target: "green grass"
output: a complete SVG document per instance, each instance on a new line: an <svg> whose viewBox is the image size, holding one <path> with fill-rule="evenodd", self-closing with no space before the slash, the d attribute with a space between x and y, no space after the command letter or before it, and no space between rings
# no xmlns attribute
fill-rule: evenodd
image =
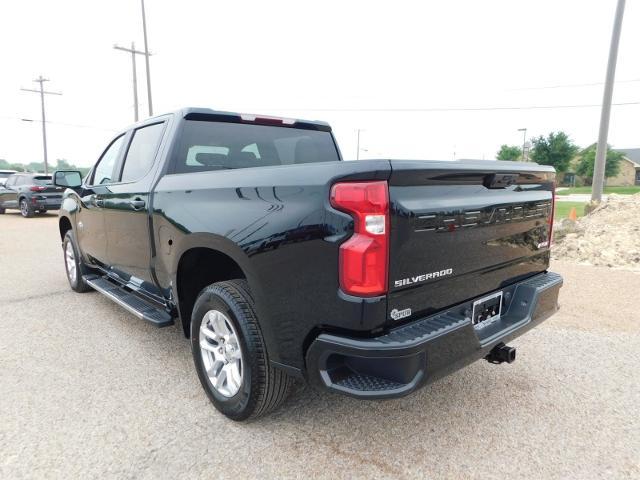
<svg viewBox="0 0 640 480"><path fill-rule="evenodd" d="M604 187L604 193L607 194L613 193L618 194L631 194L640 193L640 186L627 186L623 187ZM572 187L565 190L558 191L556 194L561 196L573 194L591 194L593 188L589 186L584 187Z"/></svg>
<svg viewBox="0 0 640 480"><path fill-rule="evenodd" d="M575 202L559 201L555 201L555 214L554 219L559 220L565 218L567 218L572 208L575 207L576 211L578 217L584 216L584 208L587 203L581 202Z"/></svg>

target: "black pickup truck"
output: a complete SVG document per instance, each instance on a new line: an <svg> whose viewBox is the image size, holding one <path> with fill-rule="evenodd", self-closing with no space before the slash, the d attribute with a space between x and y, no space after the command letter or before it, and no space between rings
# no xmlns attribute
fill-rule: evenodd
<svg viewBox="0 0 640 480"><path fill-rule="evenodd" d="M531 163L480 161L421 161L389 160L343 161L329 124L190 108L137 123L114 138L83 181L77 171L56 171L53 183L66 188L58 222L70 287L79 292L95 289L141 318L160 328L178 322L191 343L196 372L210 400L226 416L238 421L263 414L282 403L294 379L303 379L318 387L364 399L397 398L483 357L494 363L513 362L516 349L504 345L557 312L561 276L548 271L553 218L555 173L552 168Z"/></svg>

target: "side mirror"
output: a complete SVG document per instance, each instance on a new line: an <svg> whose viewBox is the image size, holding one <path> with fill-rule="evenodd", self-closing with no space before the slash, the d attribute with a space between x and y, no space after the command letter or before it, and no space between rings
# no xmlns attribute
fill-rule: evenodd
<svg viewBox="0 0 640 480"><path fill-rule="evenodd" d="M57 186L71 188L79 188L82 184L82 176L80 171L67 171L59 170L54 172L53 181L54 185Z"/></svg>

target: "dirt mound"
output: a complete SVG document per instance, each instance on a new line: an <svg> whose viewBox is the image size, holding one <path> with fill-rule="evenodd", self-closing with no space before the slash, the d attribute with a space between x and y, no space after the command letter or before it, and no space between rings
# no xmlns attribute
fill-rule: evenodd
<svg viewBox="0 0 640 480"><path fill-rule="evenodd" d="M555 245L552 250L553 259L575 261L579 263L628 269L640 271L640 194L630 195L612 195L588 215L581 218L576 222L566 219L554 227Z"/></svg>

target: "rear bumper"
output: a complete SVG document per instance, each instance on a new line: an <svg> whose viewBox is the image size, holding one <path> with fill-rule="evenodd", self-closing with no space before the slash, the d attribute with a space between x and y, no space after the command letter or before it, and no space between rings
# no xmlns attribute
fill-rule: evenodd
<svg viewBox="0 0 640 480"><path fill-rule="evenodd" d="M360 398L378 399L404 396L429 383L486 356L496 344L514 339L553 315L558 310L558 295L562 282L562 277L556 273L545 272L503 289L504 297L503 314L499 320L480 330L476 330L472 324L469 315L473 300L456 306L438 314L420 319L395 329L382 336L364 339L325 334L321 334L311 343L305 359L310 383L329 390Z"/></svg>
<svg viewBox="0 0 640 480"><path fill-rule="evenodd" d="M31 203L35 209L58 210L60 209L62 200L57 198L55 199L50 199L39 197L41 198L35 197L31 197Z"/></svg>

